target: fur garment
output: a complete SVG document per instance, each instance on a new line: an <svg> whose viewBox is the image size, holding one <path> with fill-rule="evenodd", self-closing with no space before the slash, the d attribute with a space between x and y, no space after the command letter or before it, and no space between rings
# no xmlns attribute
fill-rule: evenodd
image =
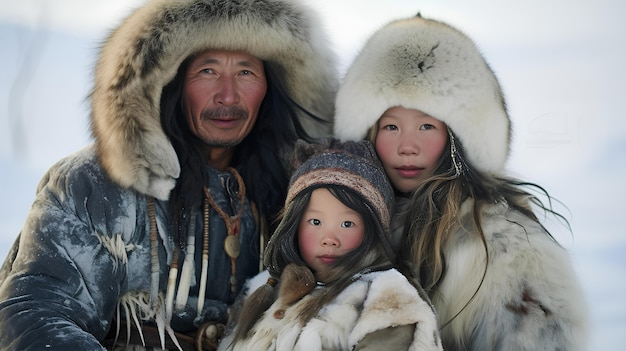
<svg viewBox="0 0 626 351"><path fill-rule="evenodd" d="M313 298L325 287L319 286L294 304L285 303L284 296L279 296L274 303L261 317L250 332L248 338L232 345L232 334L227 335L220 343L218 350L243 350L294 351L353 350L367 335L389 328L408 325L415 325L412 341L408 350L413 351L423 350L442 351L436 317L429 303L420 298L419 294L403 275L394 269L384 271L365 273L358 276L356 280L319 312L317 316L303 325L300 319L300 311L309 299ZM266 270L248 282L247 291L253 291L270 276Z"/></svg>
<svg viewBox="0 0 626 351"><path fill-rule="evenodd" d="M510 133L510 122L506 109L503 95L496 77L472 40L462 33L446 24L418 16L412 18L393 21L374 34L349 68L337 94L334 135L343 140L359 140L365 138L368 131L388 108L396 106L419 110L445 123L460 140L463 145L470 163L483 172L496 174L501 172L509 153Z"/></svg>
<svg viewBox="0 0 626 351"><path fill-rule="evenodd" d="M552 351L557 350L580 351L586 350L587 340L587 307L583 293L566 250L551 238L540 225L504 204L493 205L484 209L481 214L481 220L489 253L487 257L481 240L467 233L470 224L469 211L474 201L468 200L462 206L459 215L464 226L457 229L444 249L447 266L447 273L432 295L432 302L438 312L444 349L449 350ZM485 272L486 259L488 265Z"/></svg>
<svg viewBox="0 0 626 351"><path fill-rule="evenodd" d="M242 50L265 61L277 63L281 68L280 74L290 96L302 107L320 117L330 119L333 113L332 101L336 88L335 58L329 47L329 42L323 33L314 12L297 0L244 0L240 1L220 0L150 0L146 4L128 16L103 44L96 69L95 84L91 96L92 108L91 125L101 161L109 176L117 183L162 200L166 200L180 173L180 166L174 149L162 130L160 120L160 101L162 89L174 78L181 63L189 56L208 49ZM313 137L329 131L311 130L308 118L301 118L304 126Z"/></svg>

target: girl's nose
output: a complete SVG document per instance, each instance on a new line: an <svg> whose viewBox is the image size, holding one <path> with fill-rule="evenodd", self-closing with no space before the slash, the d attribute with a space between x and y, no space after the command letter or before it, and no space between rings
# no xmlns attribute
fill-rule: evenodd
<svg viewBox="0 0 626 351"><path fill-rule="evenodd" d="M340 244L338 240L332 235L325 235L321 242L322 246L339 247Z"/></svg>
<svg viewBox="0 0 626 351"><path fill-rule="evenodd" d="M418 146L415 138L407 137L402 137L399 143L398 148L398 153L401 155L415 155L419 154L420 150Z"/></svg>

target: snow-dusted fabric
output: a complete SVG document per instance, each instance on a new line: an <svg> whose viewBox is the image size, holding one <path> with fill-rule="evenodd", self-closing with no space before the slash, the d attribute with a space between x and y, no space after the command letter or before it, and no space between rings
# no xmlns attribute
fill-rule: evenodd
<svg viewBox="0 0 626 351"><path fill-rule="evenodd" d="M485 251L480 239L467 229L460 228L455 231L444 250L447 268L446 276L431 295L441 324L450 323L440 331L445 350L499 351L586 350L587 341L586 306L581 287L576 276L567 251L547 235L538 224L504 204L497 204L485 208L482 213L482 223L489 252L487 270L481 286L476 295L472 298L482 279L485 267ZM470 228L468 214L473 202L469 200L463 204L460 216L466 228ZM464 307L462 312L450 322L453 317Z"/></svg>
<svg viewBox="0 0 626 351"><path fill-rule="evenodd" d="M411 325L415 326L413 338L404 350L442 350L439 337L436 317L430 305L421 298L415 288L395 269L363 274L320 311L318 315L303 325L300 316L301 307L325 287L319 286L294 304L286 307L283 300L279 297L260 318L251 330L248 338L231 346L232 334L227 335L221 342L218 351L232 350L279 351L329 351L352 350L369 334L389 328ZM255 287L265 282L269 274L263 271L259 276L251 280L248 291L254 291Z"/></svg>
<svg viewBox="0 0 626 351"><path fill-rule="evenodd" d="M125 190L112 183L97 162L94 148L90 147L60 161L52 167L40 183L35 200L19 238L11 250L0 272L0 350L103 350L99 342L105 336L117 309L118 301L136 310L138 318L145 317L153 320L163 311L151 309L148 295L151 278L149 220L145 195L132 190ZM225 324L227 317L227 304L233 300L229 285L230 261L221 244L226 234L223 220L216 214L210 218L211 233L210 266L208 278L210 282L203 310L197 318L197 285L191 288L191 296L186 307L173 315L172 326L175 330L185 332L196 327L205 321L220 321ZM259 249L256 224L246 200L246 210L241 222L240 238L243 253L237 260L237 276L241 282L258 272ZM158 240L161 290L164 292L173 244L166 236L165 202L156 202L156 217L160 236ZM219 173L207 167L207 172L211 172L211 192L218 204L226 209L229 199L220 181L231 173ZM201 215L199 210L195 228L199 241L202 233Z"/></svg>

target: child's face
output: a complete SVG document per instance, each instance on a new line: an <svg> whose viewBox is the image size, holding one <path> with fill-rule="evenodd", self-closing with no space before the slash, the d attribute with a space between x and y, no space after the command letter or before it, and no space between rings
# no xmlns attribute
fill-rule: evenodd
<svg viewBox="0 0 626 351"><path fill-rule="evenodd" d="M378 130L375 142L375 148L387 174L396 189L404 193L414 191L425 179L433 174L434 167L445 147L448 136L446 124L418 110L399 107L392 107L385 112L378 121Z"/></svg>
<svg viewBox="0 0 626 351"><path fill-rule="evenodd" d="M323 276L326 269L339 258L359 246L363 240L365 227L361 216L355 211L346 206L331 194L327 188L317 188L311 194L310 200L300 221L298 231L298 237L300 253L303 259L314 272L317 277Z"/></svg>

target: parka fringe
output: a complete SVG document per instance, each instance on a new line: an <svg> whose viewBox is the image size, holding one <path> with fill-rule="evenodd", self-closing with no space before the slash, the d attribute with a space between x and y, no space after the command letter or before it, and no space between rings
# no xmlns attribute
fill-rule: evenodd
<svg viewBox="0 0 626 351"><path fill-rule="evenodd" d="M136 246L132 244L126 244L120 234L109 236L98 232L97 235L98 238L103 247L115 258L114 265L114 269L118 269L120 263L124 265L128 263L128 253L134 250Z"/></svg>
<svg viewBox="0 0 626 351"><path fill-rule="evenodd" d="M116 333L115 342L117 342L121 322L121 318L125 318L127 328L126 335L130 335L131 324L133 324L138 331L143 344L141 345L145 346L145 342L142 330L142 321L153 320L156 322L162 348L165 349L165 334L167 333L179 350L183 351L170 324L170 320L166 317L165 306L163 297L159 294L157 307L152 303L150 294L146 292L133 291L128 293L120 298L118 304L116 313L117 317ZM121 309L123 309L125 316L121 316ZM125 340L128 346L129 339Z"/></svg>

